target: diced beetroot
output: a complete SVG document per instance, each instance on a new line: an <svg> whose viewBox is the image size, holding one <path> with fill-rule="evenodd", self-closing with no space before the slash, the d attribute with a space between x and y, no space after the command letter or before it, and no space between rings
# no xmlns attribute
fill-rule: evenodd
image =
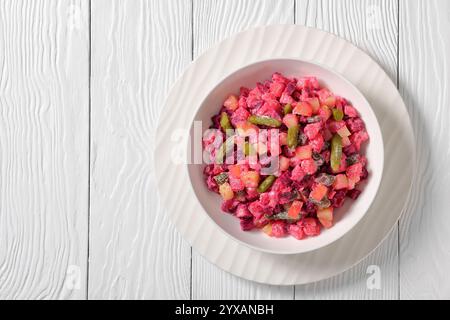
<svg viewBox="0 0 450 320"><path fill-rule="evenodd" d="M356 109L349 105L345 105L344 108L344 114L351 118L358 117L358 111L357 113Z"/></svg>
<svg viewBox="0 0 450 320"><path fill-rule="evenodd" d="M305 134L310 140L315 138L319 133L322 128L322 123L320 122L316 123L314 123L306 125L304 129L304 132Z"/></svg>
<svg viewBox="0 0 450 320"><path fill-rule="evenodd" d="M301 167L304 172L305 173L310 175L314 174L317 170L317 166L314 161L313 159L309 159L305 160L302 160L301 163Z"/></svg>
<svg viewBox="0 0 450 320"><path fill-rule="evenodd" d="M363 171L363 167L361 163L356 163L352 165L348 167L347 166L346 173L347 177L352 179L357 182L360 180Z"/></svg>
<svg viewBox="0 0 450 320"><path fill-rule="evenodd" d="M248 209L247 205L245 204L239 204L239 206L238 204L235 212L236 216L236 217L241 218L252 218L253 216Z"/></svg>
<svg viewBox="0 0 450 320"><path fill-rule="evenodd" d="M261 228L265 226L270 223L270 220L267 219L265 215L264 215L259 218L254 217L253 220L254 225L258 228Z"/></svg>
<svg viewBox="0 0 450 320"><path fill-rule="evenodd" d="M292 170L291 179L297 181L301 181L304 177L306 174L304 170L302 169L301 165L298 165Z"/></svg>
<svg viewBox="0 0 450 320"><path fill-rule="evenodd" d="M320 153L324 145L324 141L325 142L323 137L321 134L317 134L316 137L310 140L310 143L309 143L312 148L313 151L317 153Z"/></svg>
<svg viewBox="0 0 450 320"><path fill-rule="evenodd" d="M216 181L212 175L210 177L209 175L206 181L208 189L214 192L218 193L218 186Z"/></svg>
<svg viewBox="0 0 450 320"><path fill-rule="evenodd" d="M340 121L329 120L328 123L328 129L329 129L331 133L336 133L338 130L346 125L346 122L342 120Z"/></svg>
<svg viewBox="0 0 450 320"><path fill-rule="evenodd" d="M308 236L316 236L320 234L320 225L317 219L313 218L305 218L299 222L303 229L304 233Z"/></svg>
<svg viewBox="0 0 450 320"><path fill-rule="evenodd" d="M332 113L332 112L328 106L323 105L318 109L318 113L321 117L324 122L328 120L331 117Z"/></svg>
<svg viewBox="0 0 450 320"><path fill-rule="evenodd" d="M355 146L356 150L359 151L361 147L361 144L369 139L369 137L366 131L365 130L361 130L351 135L350 138L351 143Z"/></svg>
<svg viewBox="0 0 450 320"><path fill-rule="evenodd" d="M348 190L347 195L348 197L354 200L356 200L359 196L361 192L360 190L354 189L349 191Z"/></svg>
<svg viewBox="0 0 450 320"><path fill-rule="evenodd" d="M306 235L305 234L302 227L296 224L290 224L288 227L288 231L290 235L291 235L298 240L300 240L304 239Z"/></svg>
<svg viewBox="0 0 450 320"><path fill-rule="evenodd" d="M335 208L341 208L344 203L347 190L340 190L338 191L337 191L331 200L331 206Z"/></svg>
<svg viewBox="0 0 450 320"><path fill-rule="evenodd" d="M280 98L286 86L284 83L278 82L273 82L270 86L270 91L275 97Z"/></svg>
<svg viewBox="0 0 450 320"><path fill-rule="evenodd" d="M238 107L232 115L231 118L231 122L235 127L238 123L246 121L250 115L250 114L246 109L242 107Z"/></svg>
<svg viewBox="0 0 450 320"><path fill-rule="evenodd" d="M292 104L296 101L292 98L292 96L285 92L284 91L280 98L280 103L285 104Z"/></svg>
<svg viewBox="0 0 450 320"><path fill-rule="evenodd" d="M250 204L248 207L249 210L254 217L258 219L262 217L265 214L270 213L270 210L268 210L268 207L264 206L259 202L261 201L255 201L251 203Z"/></svg>
<svg viewBox="0 0 450 320"><path fill-rule="evenodd" d="M262 193L260 195L260 200L259 200L261 205L273 208L278 204L278 195L276 192L270 191L272 192L268 192Z"/></svg>
<svg viewBox="0 0 450 320"><path fill-rule="evenodd" d="M228 213L232 213L236 210L237 204L238 202L233 199L229 199L231 200L226 200L222 201L221 206L221 210Z"/></svg>
<svg viewBox="0 0 450 320"><path fill-rule="evenodd" d="M240 225L242 230L245 231L249 231L256 227L252 219L240 219Z"/></svg>
<svg viewBox="0 0 450 320"><path fill-rule="evenodd" d="M246 192L247 196L246 195L247 200L251 201L259 198L259 193L256 188L246 188Z"/></svg>
<svg viewBox="0 0 450 320"><path fill-rule="evenodd" d="M297 88L300 89L318 89L320 86L318 81L317 78L313 77L302 77L304 78L300 78L297 83Z"/></svg>
<svg viewBox="0 0 450 320"><path fill-rule="evenodd" d="M249 95L250 89L246 87L242 87L244 86L240 87L240 96L247 97Z"/></svg>
<svg viewBox="0 0 450 320"><path fill-rule="evenodd" d="M284 93L285 93L291 96L293 95L296 89L296 84L293 82L288 82L284 91Z"/></svg>
<svg viewBox="0 0 450 320"><path fill-rule="evenodd" d="M346 124L350 131L353 133L363 130L365 127L364 122L359 118L350 118L346 120Z"/></svg>
<svg viewBox="0 0 450 320"><path fill-rule="evenodd" d="M236 178L236 177L230 175L229 178L229 182L232 190L235 192L244 190L245 188L244 184L240 178Z"/></svg>
<svg viewBox="0 0 450 320"><path fill-rule="evenodd" d="M275 221L271 223L271 227L272 225L271 236L276 237L284 237L286 234L286 223L282 221Z"/></svg>
<svg viewBox="0 0 450 320"><path fill-rule="evenodd" d="M273 73L272 77L272 81L275 82L280 82L285 84L290 81L288 80L290 79L288 79L281 74L277 72L276 72L274 73Z"/></svg>

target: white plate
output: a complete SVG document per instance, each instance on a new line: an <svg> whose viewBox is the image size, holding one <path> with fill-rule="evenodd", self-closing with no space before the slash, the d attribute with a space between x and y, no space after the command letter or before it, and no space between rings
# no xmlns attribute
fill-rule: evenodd
<svg viewBox="0 0 450 320"><path fill-rule="evenodd" d="M263 283L283 285L301 284L321 280L342 272L354 265L374 250L387 235L400 217L409 194L415 170L415 153L413 132L406 108L394 84L382 69L368 55L348 42L334 35L315 29L292 25L279 25L252 29L238 34L220 43L193 62L170 91L157 131L156 169L160 198L177 229L194 248L208 260L224 270L241 277ZM276 255L255 250L237 242L223 232L208 216L198 201L191 186L186 163L173 163L174 152L178 150L173 144L184 147L187 141L169 142L171 138L176 139L182 137L176 129L184 129L188 133L197 108L212 89L227 74L253 62L272 58L289 58L294 57L324 65L343 75L362 92L371 105L380 124L383 135L385 156L383 176L377 196L363 219L343 237L329 245L314 251L293 255Z"/></svg>

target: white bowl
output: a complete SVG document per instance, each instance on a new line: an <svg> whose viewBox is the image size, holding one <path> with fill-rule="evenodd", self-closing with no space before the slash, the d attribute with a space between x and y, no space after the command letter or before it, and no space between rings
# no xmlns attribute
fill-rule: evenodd
<svg viewBox="0 0 450 320"><path fill-rule="evenodd" d="M211 125L211 117L217 114L227 96L231 93L238 94L240 86L254 87L256 82L271 78L274 71L290 77L314 76L318 78L321 85L329 89L334 93L347 99L359 112L366 125L366 129L370 137L370 141L365 147L364 151L368 161L369 178L360 186L362 192L357 200L347 199L343 207L335 210L335 225L329 229L323 229L319 236L298 240L291 236L280 238L271 238L258 229L246 232L241 230L238 218L221 210L221 197L207 189L203 175L204 164L188 164L188 169L191 185L198 200L209 216L228 236L252 248L262 251L275 254L294 254L312 251L330 244L340 238L356 225L368 210L378 190L382 176L384 156L383 140L378 122L372 109L367 101L357 88L339 74L323 66L309 62L293 58L291 59L273 59L256 62L234 71L217 84L198 107L194 121L202 121L203 131ZM192 125L191 130L191 138L202 139L193 135L194 129Z"/></svg>

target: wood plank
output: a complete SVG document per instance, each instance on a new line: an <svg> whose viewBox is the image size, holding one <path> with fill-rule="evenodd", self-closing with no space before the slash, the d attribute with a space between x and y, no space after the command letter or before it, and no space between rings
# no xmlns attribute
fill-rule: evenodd
<svg viewBox="0 0 450 320"><path fill-rule="evenodd" d="M91 175L91 227L90 242L89 299L141 299L190 298L190 248L175 231L161 207L157 197L153 162L155 129L167 90L191 59L191 2L171 0L143 1L119 1L100 0L92 2L92 120Z"/></svg>
<svg viewBox="0 0 450 320"><path fill-rule="evenodd" d="M450 182L450 149L448 129L450 125L450 95L449 91L450 77L450 23L449 19L450 2L445 0L435 1L402 1L400 3L401 12L400 21L400 63L399 67L400 83L400 90L408 108L416 136L417 154L417 175L413 188L407 214L402 217L400 225L400 268L401 274L400 299L448 299L450 295L450 284L448 280L448 271L450 267L450 253L448 246L450 239L450 217L448 213Z"/></svg>
<svg viewBox="0 0 450 320"><path fill-rule="evenodd" d="M242 0L222 1L206 0L194 0L193 16L194 20L194 56L198 56L210 47L226 37L250 27L269 24L284 24L293 23L294 2L290 0L277 1L273 0L252 1ZM258 284L238 278L221 270L207 261L193 250L192 261L192 299L293 299L293 287L273 286Z"/></svg>
<svg viewBox="0 0 450 320"><path fill-rule="evenodd" d="M371 55L386 71L395 82L397 75L397 64L398 6L396 1L386 0L372 0L368 1L352 0L324 0L320 1L296 0L296 23L322 29L331 32L347 39ZM398 297L398 233L396 227L383 243L367 258L357 265L346 272L332 278L316 283L295 287L295 299L393 299ZM380 289L373 288L369 289L366 282L371 280L372 264L380 270Z"/></svg>
<svg viewBox="0 0 450 320"><path fill-rule="evenodd" d="M88 141L89 106L88 102L89 11L88 0L72 1L56 1L38 0L18 1L0 0L0 234L0 299L86 299L88 198Z"/></svg>

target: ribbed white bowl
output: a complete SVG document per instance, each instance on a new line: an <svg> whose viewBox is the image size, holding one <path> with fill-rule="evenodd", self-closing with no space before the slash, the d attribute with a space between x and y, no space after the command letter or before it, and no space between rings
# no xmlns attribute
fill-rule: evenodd
<svg viewBox="0 0 450 320"><path fill-rule="evenodd" d="M230 93L238 94L240 86L253 87L259 82L269 79L274 72L279 72L289 77L316 76L322 85L338 95L344 97L356 107L365 122L371 141L363 149L368 161L369 178L363 183L362 193L356 201L347 200L343 207L334 211L334 226L329 229L323 229L319 236L306 238L300 241L293 237L273 238L269 237L260 230L244 232L240 229L239 219L229 214L223 213L220 208L221 197L207 189L203 174L204 164L192 164L188 165L190 181L198 200L208 215L226 234L252 248L274 254L295 254L315 250L330 244L341 237L357 224L366 213L374 199L381 181L384 158L384 147L380 127L371 106L355 86L338 74L324 66L294 58L288 59L272 59L256 62L234 71L219 82L197 108L194 119L199 124L203 124L203 131L207 130L211 124L211 117L218 112L223 102ZM196 126L192 125L190 135L192 140L197 140L190 144L194 154L194 146L201 145L202 136L194 131Z"/></svg>

